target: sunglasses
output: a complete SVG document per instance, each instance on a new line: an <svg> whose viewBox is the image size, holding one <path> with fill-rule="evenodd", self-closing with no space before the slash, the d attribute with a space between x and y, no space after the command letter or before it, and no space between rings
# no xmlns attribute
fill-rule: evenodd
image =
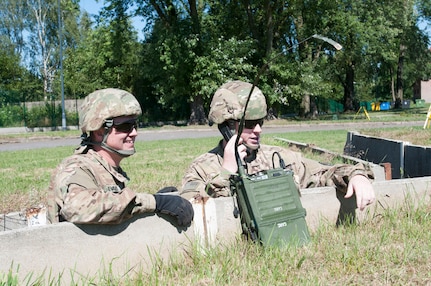
<svg viewBox="0 0 431 286"><path fill-rule="evenodd" d="M244 127L248 129L254 129L256 125L258 125L263 126L264 120L265 119L258 119L256 120L245 120L244 123Z"/></svg>
<svg viewBox="0 0 431 286"><path fill-rule="evenodd" d="M131 120L123 122L116 124L118 123L113 122L113 125L118 132L127 133L131 133L133 130L134 129L138 130L138 124L136 120Z"/></svg>

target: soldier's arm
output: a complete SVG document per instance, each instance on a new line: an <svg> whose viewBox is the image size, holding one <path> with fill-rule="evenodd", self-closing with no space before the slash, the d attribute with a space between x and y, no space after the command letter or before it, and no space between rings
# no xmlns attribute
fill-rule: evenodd
<svg viewBox="0 0 431 286"><path fill-rule="evenodd" d="M190 199L197 196L206 197L210 196L211 197L230 196L230 182L229 180L231 173L221 167L219 171L207 174L201 171L195 170L189 170L186 174L183 179L183 186L180 191L180 195L187 199Z"/></svg>
<svg viewBox="0 0 431 286"><path fill-rule="evenodd" d="M304 159L300 153L292 152L287 150L282 152L289 167L293 170L296 183L302 188L329 186L335 187L339 191L345 193L345 198L349 198L355 194L358 209L364 210L367 205L372 204L375 200L375 193L371 182L374 178L372 170L366 165L359 163L355 165L343 164L329 165L325 165L313 160L305 158Z"/></svg>
<svg viewBox="0 0 431 286"><path fill-rule="evenodd" d="M370 168L360 163L355 165L344 164L328 165L322 164L315 160L304 158L301 153L295 152L285 149L281 153L286 165L293 170L295 180L300 187L301 188L306 188L328 186L332 186L343 192L346 192L349 181L356 175L361 175L371 180L373 179L373 174Z"/></svg>
<svg viewBox="0 0 431 286"><path fill-rule="evenodd" d="M365 177L369 181L374 179L373 173L369 167L361 163L355 165L345 164L337 164L330 166L320 164L321 167L315 166L313 171L310 176L313 177L313 181L316 181L318 185L316 186L333 186L339 191L346 193L349 183L354 177L359 175Z"/></svg>
<svg viewBox="0 0 431 286"><path fill-rule="evenodd" d="M230 196L230 183L229 179L232 173L222 167L223 158L215 152L210 152L200 156L196 159L193 162L189 167L184 176L182 182L182 188L180 191L180 195L187 199L190 199L197 196L208 197Z"/></svg>
<svg viewBox="0 0 431 286"><path fill-rule="evenodd" d="M136 193L128 188L119 189L117 185L107 186L98 186L90 174L78 168L75 173L65 180L61 187L61 193L60 197L61 203L60 215L68 221L75 223L89 224L93 223L112 224L117 224L131 217L133 214L154 211L155 207L155 200L153 195L147 194Z"/></svg>

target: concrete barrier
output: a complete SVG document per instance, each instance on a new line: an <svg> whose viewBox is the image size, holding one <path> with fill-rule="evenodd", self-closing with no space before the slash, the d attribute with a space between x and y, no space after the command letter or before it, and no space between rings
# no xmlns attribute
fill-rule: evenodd
<svg viewBox="0 0 431 286"><path fill-rule="evenodd" d="M0 277L10 272L17 275L23 285L32 284L36 278L53 279L61 276L61 284L68 285L72 282L79 284L90 281L99 284L95 280L107 271L111 271L112 275L129 275L141 271L150 271L157 263L169 261L172 257L180 258L188 251L210 247L225 247L241 237L241 229L239 219L234 217L234 198L219 198L193 203L195 215L192 225L188 228L179 228L166 217L155 215L142 215L119 225L76 225L69 223L30 227L0 233ZM301 201L307 212L306 220L311 233L322 223L335 224L339 218L349 214L355 215L358 220L384 212L388 208L400 206L407 200L416 204L430 201L431 189L431 177L373 182L378 201L363 212L355 211L356 199L344 199L332 188L301 189Z"/></svg>

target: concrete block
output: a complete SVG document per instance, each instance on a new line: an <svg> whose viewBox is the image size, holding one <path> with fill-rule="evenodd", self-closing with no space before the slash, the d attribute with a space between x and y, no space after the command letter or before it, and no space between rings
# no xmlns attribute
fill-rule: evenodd
<svg viewBox="0 0 431 286"><path fill-rule="evenodd" d="M220 199L209 199L205 204L199 203L192 203L195 210L194 222L187 228L178 227L168 216L151 214L139 215L119 225L77 225L65 222L56 224L23 228L0 233L1 258L0 263L0 273L6 274L10 270L18 275L23 285L32 284L24 278L33 273L33 279L40 276L47 278L61 276L65 286L78 279L79 285L88 278L93 279L99 277L103 271L112 271L114 275L120 276L129 273L131 275L137 271L150 271L152 266L162 261L166 262L172 257L179 257L194 248L216 247L229 244L234 240L239 238L241 233L239 220L233 216L233 198L224 198ZM210 219L214 233L210 234L195 226L204 223Z"/></svg>

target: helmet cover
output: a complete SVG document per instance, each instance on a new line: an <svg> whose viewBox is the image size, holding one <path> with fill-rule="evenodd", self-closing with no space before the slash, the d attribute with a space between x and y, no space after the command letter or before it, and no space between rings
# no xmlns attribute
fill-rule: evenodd
<svg viewBox="0 0 431 286"><path fill-rule="evenodd" d="M141 115L142 111L139 103L131 93L120 89L112 88L108 88L95 91L89 94L84 100L79 109L79 119L82 132L84 133L97 130L104 125L105 120L121 116L133 116L137 117Z"/></svg>
<svg viewBox="0 0 431 286"><path fill-rule="evenodd" d="M238 121L243 117L244 109L249 94L253 84L241 81L230 81L218 88L214 95L210 106L209 119L210 123L220 124L228 120L234 120ZM245 115L245 120L257 120L266 117L267 113L267 107L266 100L261 90L255 86L251 95Z"/></svg>

